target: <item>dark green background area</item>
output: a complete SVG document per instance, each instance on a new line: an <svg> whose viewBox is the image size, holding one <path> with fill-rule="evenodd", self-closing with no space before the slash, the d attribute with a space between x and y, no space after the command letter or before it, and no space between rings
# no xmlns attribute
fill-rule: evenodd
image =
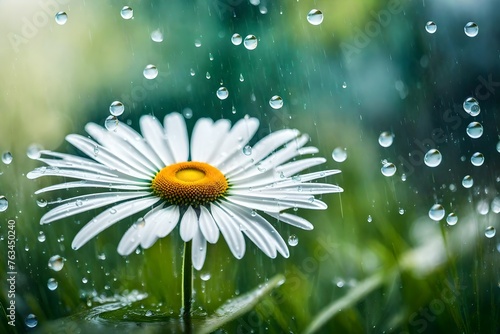
<svg viewBox="0 0 500 334"><path fill-rule="evenodd" d="M500 300L499 237L485 238L486 227L500 228L493 202L500 190L499 116L500 74L499 16L496 1L394 1L260 1L260 5L245 0L96 2L63 0L22 2L11 0L0 2L0 152L11 151L15 160L9 165L0 163L0 194L9 200L9 208L0 214L0 303L7 305L7 239L9 219L16 221L16 329L7 326L4 313L0 310L0 332L65 332L110 330L125 332L136 330L138 322L144 332L162 332L157 323L177 324L180 307L182 242L177 229L149 249L123 258L115 252L120 238L137 216L115 224L76 252L69 245L79 229L100 211L96 210L41 227L38 220L49 209L37 207L36 199L54 200L78 195L78 190L64 190L35 197L34 190L62 181L57 178L26 179L25 174L41 164L26 157L27 146L36 143L51 150L80 154L63 140L68 133L83 134L86 122L104 124L111 101L120 100L125 104L125 112L119 119L137 129L141 115L152 114L161 119L168 113L190 108L194 116L186 121L190 131L199 117L226 118L234 122L246 115L257 117L262 125L252 143L278 128L296 128L311 136L311 142L328 161L320 169L341 169L343 173L325 179L344 188L344 193L321 196L330 208L324 211L297 211L316 226L313 231L303 231L277 222L275 226L286 241L291 234L299 238L288 259L270 259L247 240L247 252L241 261L232 257L224 240L209 246L206 263L194 278L196 319L201 322L225 302L259 286L277 274L283 274L287 280L247 313L224 325L220 333L302 333L322 319L326 321L318 333L498 333ZM442 203L447 213L454 212L460 217L456 226L430 220L427 213L434 203ZM148 296L120 310L95 316L101 308L130 296L133 290ZM258 36L258 47L253 51L230 43L233 33ZM444 155L441 165L431 169L421 161L429 148L436 148ZM480 102L481 113L474 118L463 111L462 102L471 95ZM466 126L473 120L482 123L485 133L476 140L466 134ZM53 272L47 265L49 258L57 253L66 259L62 271ZM307 13L315 7L324 13L324 20L318 27L307 22ZM394 132L394 145L384 149L377 143L381 131ZM399 168L393 177L382 176L380 169L385 158ZM347 161L336 163L330 155L335 147L347 148ZM470 39L462 29L468 21L477 22L480 34ZM141 74L147 64L156 64L160 74L152 81ZM476 168L469 161L474 151L484 153L486 163ZM283 97L284 107L275 111L268 103L273 94ZM134 19L124 20L119 14L124 4L134 8ZM24 318L35 313L39 324L33 329L26 328ZM66 10L69 19L65 25L56 24L54 14ZM220 101L215 94L220 85L228 88L229 98ZM460 185L465 174L473 176L474 186L468 190ZM164 41L156 44L149 35L156 29L163 31ZM437 32L429 35L423 26L430 20L437 22ZM58 287L53 292L46 287L49 278L57 279ZM46 236L44 243L37 240L41 232ZM487 214L479 207L489 206Z"/></svg>

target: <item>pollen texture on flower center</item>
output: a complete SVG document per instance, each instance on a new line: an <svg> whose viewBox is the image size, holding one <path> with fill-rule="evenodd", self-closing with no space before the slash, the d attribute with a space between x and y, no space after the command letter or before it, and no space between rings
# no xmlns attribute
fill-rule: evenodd
<svg viewBox="0 0 500 334"><path fill-rule="evenodd" d="M229 187L228 183L224 175L216 168L206 163L200 162L183 162L170 165L159 171L154 178L151 186L155 194L170 203L185 206L189 205L193 206L197 206L212 202L223 196Z"/></svg>

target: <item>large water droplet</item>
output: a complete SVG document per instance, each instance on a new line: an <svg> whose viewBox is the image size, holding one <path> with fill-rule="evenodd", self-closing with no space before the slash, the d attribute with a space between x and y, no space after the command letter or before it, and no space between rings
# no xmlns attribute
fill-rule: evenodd
<svg viewBox="0 0 500 334"><path fill-rule="evenodd" d="M458 221L458 216L454 213L453 212L449 214L446 219L447 224L451 226L455 225Z"/></svg>
<svg viewBox="0 0 500 334"><path fill-rule="evenodd" d="M397 169L395 165L392 163L388 162L384 162L382 167L381 168L381 172L384 176L388 177L392 176L396 173Z"/></svg>
<svg viewBox="0 0 500 334"><path fill-rule="evenodd" d="M389 147L392 145L394 136L391 132L385 131L379 135L378 141L381 147Z"/></svg>
<svg viewBox="0 0 500 334"><path fill-rule="evenodd" d="M442 160L442 156L440 152L436 149L431 149L425 154L424 158L424 162L427 166L432 167L436 167L440 164Z"/></svg>
<svg viewBox="0 0 500 334"><path fill-rule="evenodd" d="M492 212L497 213L497 214L500 213L500 196L498 196L494 198L491 203L491 208Z"/></svg>
<svg viewBox="0 0 500 334"><path fill-rule="evenodd" d="M27 327L32 328L36 327L38 323L38 321L35 315L33 314L29 314L25 319L25 323Z"/></svg>
<svg viewBox="0 0 500 334"><path fill-rule="evenodd" d="M221 87L217 90L216 95L220 100L224 100L228 98L229 93L226 87Z"/></svg>
<svg viewBox="0 0 500 334"><path fill-rule="evenodd" d="M435 221L439 221L444 218L445 214L445 210L443 206L440 204L434 204L429 211L428 214L431 219Z"/></svg>
<svg viewBox="0 0 500 334"><path fill-rule="evenodd" d="M319 25L323 22L324 16L323 18L323 14L320 10L314 9L312 9L307 15L307 20L310 24L315 25Z"/></svg>
<svg viewBox="0 0 500 334"><path fill-rule="evenodd" d="M155 29L157 30L152 31L150 36L151 36L152 41L159 43L163 41L163 34L159 29Z"/></svg>
<svg viewBox="0 0 500 334"><path fill-rule="evenodd" d="M7 210L8 208L8 203L9 205L8 201L5 196L0 196L0 212L3 212Z"/></svg>
<svg viewBox="0 0 500 334"><path fill-rule="evenodd" d="M241 44L243 40L241 35L237 33L234 33L231 38L231 42L235 45L239 45Z"/></svg>
<svg viewBox="0 0 500 334"><path fill-rule="evenodd" d="M469 22L465 25L464 30L465 34L469 37L473 37L477 36L478 32L479 29L477 24L473 22Z"/></svg>
<svg viewBox="0 0 500 334"><path fill-rule="evenodd" d="M67 12L61 11L55 14L55 19L56 23L60 25L64 25L67 21L68 17L66 13Z"/></svg>
<svg viewBox="0 0 500 334"><path fill-rule="evenodd" d="M245 38L243 43L246 49L250 50L254 50L257 46L258 45L258 41L255 35L247 35Z"/></svg>
<svg viewBox="0 0 500 334"><path fill-rule="evenodd" d="M145 78L150 80L156 78L158 74L158 70L156 66L151 64L148 64L143 71L143 74Z"/></svg>
<svg viewBox="0 0 500 334"><path fill-rule="evenodd" d="M426 31L431 34L433 34L437 31L437 27L436 23L432 21L428 21L425 26Z"/></svg>
<svg viewBox="0 0 500 334"><path fill-rule="evenodd" d="M56 290L58 286L58 282L53 278L49 278L47 285L48 289L52 291Z"/></svg>
<svg viewBox="0 0 500 334"><path fill-rule="evenodd" d="M124 106L122 102L118 101L115 101L111 103L109 109L110 114L114 116L119 116L123 114L124 110Z"/></svg>
<svg viewBox="0 0 500 334"><path fill-rule="evenodd" d="M465 188L470 188L472 187L474 182L472 177L469 175L467 175L463 178L462 182L462 186Z"/></svg>
<svg viewBox="0 0 500 334"><path fill-rule="evenodd" d="M107 117L105 121L105 126L108 131L116 131L119 125L119 121L117 117L111 115Z"/></svg>
<svg viewBox="0 0 500 334"><path fill-rule="evenodd" d="M36 159L40 158L41 154L41 152L40 152L43 148L41 145L37 144L33 144L29 146L27 150L27 156L31 159Z"/></svg>
<svg viewBox="0 0 500 334"><path fill-rule="evenodd" d="M124 6L121 10L120 14L123 19L128 19L126 20L133 18L133 10L132 8L128 6Z"/></svg>
<svg viewBox="0 0 500 334"><path fill-rule="evenodd" d="M51 257L48 262L48 267L54 271L59 271L63 269L65 259L59 255L55 255Z"/></svg>
<svg viewBox="0 0 500 334"><path fill-rule="evenodd" d="M269 101L269 105L274 109L278 109L282 108L283 104L283 100L280 96L276 95L273 95Z"/></svg>
<svg viewBox="0 0 500 334"><path fill-rule="evenodd" d="M466 131L469 136L470 137L474 139L477 138L481 137L483 133L483 126L478 122L474 122L476 121L472 122L467 126L467 127Z"/></svg>
<svg viewBox="0 0 500 334"><path fill-rule="evenodd" d="M471 97L467 97L463 103L463 109L469 114L474 117L480 114L480 107L478 102L475 98Z"/></svg>
<svg viewBox="0 0 500 334"><path fill-rule="evenodd" d="M488 238L492 238L494 237L496 233L496 229L492 226L488 226L485 231L485 236Z"/></svg>
<svg viewBox="0 0 500 334"><path fill-rule="evenodd" d="M483 154L479 152L475 152L471 157L471 161L472 165L477 166L481 166L484 162L485 159Z"/></svg>
<svg viewBox="0 0 500 334"><path fill-rule="evenodd" d="M200 39L195 39L194 43L197 48L201 47L202 44Z"/></svg>
<svg viewBox="0 0 500 334"><path fill-rule="evenodd" d="M500 141L496 144L496 148L497 152L499 152L500 154Z"/></svg>
<svg viewBox="0 0 500 334"><path fill-rule="evenodd" d="M13 161L13 157L11 153L9 152L4 152L2 155L2 161L3 163L8 165L9 164Z"/></svg>
<svg viewBox="0 0 500 334"><path fill-rule="evenodd" d="M297 236L293 234L289 236L288 240L288 244L293 247L297 245L298 245L298 241L299 241Z"/></svg>
<svg viewBox="0 0 500 334"><path fill-rule="evenodd" d="M345 149L340 147L336 147L332 152L332 157L334 161L339 162L344 162L347 158L347 153Z"/></svg>

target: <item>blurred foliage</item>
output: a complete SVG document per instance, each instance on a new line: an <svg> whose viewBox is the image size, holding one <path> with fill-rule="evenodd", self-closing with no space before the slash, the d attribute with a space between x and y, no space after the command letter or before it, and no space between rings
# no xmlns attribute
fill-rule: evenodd
<svg viewBox="0 0 500 334"><path fill-rule="evenodd" d="M314 223L315 230L307 232L277 223L277 228L286 240L292 233L300 239L288 258L267 259L250 241L244 259L233 259L224 241L209 246L207 260L201 272L195 272L195 315L200 321L209 317L224 303L256 288L279 273L286 279L250 311L225 324L220 333L299 333L315 329L322 333L416 333L429 332L496 333L499 327L499 271L498 236L487 238L483 235L487 226L499 227L498 216L490 205L499 192L500 155L495 148L499 139L498 82L500 78L498 13L494 0L477 3L462 1L421 2L410 0L333 2L328 0L306 1L237 0L133 2L134 18L126 21L119 16L123 3L58 0L22 1L0 1L0 28L4 40L0 49L0 152L11 151L14 157L12 164L0 164L0 194L9 199L9 210L0 213L0 254L6 254L7 220L15 219L17 236L16 329L6 325L6 317L0 312L0 332L92 332L109 323L91 322L76 329L73 321L99 315L122 332L140 330L156 333L164 320L177 329L180 303L182 243L176 230L149 249L123 258L115 252L121 236L136 217L132 217L109 228L77 252L69 247L75 234L98 210L40 227L39 219L47 209L36 206L39 197L49 201L75 195L75 190L64 190L38 197L33 191L58 181L54 178L27 181L25 174L40 164L26 157L27 146L36 143L48 149L79 154L63 140L68 133L81 133L86 122L104 123L111 101L119 100L125 103L125 112L119 119L137 129L139 116L152 113L162 119L166 113L191 109L194 117L186 120L190 130L199 117L226 118L234 121L247 114L259 118L262 126L254 141L275 130L290 126L311 135L311 144L329 159L324 168L340 168L343 173L325 180L343 186L345 193L323 196L329 210L297 213ZM473 118L462 110L462 101L472 95L480 101L481 114L474 119L484 124L483 137L472 140L464 131ZM460 220L456 226L433 222L426 214L433 203L442 203L447 212L456 212ZM254 51L230 43L233 33L257 35L258 45ZM439 148L444 158L440 166L431 169L422 163L423 155L431 147ZM0 256L1 305L7 307L6 255ZM395 163L399 169L394 177L385 177L379 172L383 158ZM64 268L58 273L47 268L48 259L57 253L65 258ZM376 141L382 130L395 133L394 145L383 149ZM323 11L324 21L316 27L307 22L307 13L315 7ZM347 148L348 160L339 164L329 157L334 147ZM471 39L462 32L467 21L477 21L481 31ZM157 65L160 74L153 80L146 80L141 72L147 64ZM468 159L476 150L485 154L486 163L473 168ZM267 102L274 94L283 97L284 107L274 111ZM52 17L59 11L67 11L68 22L58 26ZM32 330L23 323L28 314L35 314L39 324ZM436 34L427 34L423 25L431 19L439 25ZM214 92L222 85L228 88L229 98L221 102ZM462 178L469 173L475 180L471 189L461 187ZM159 28L165 40L155 44L149 34ZM59 282L56 290L47 289L49 277ZM114 306L122 312L103 315Z"/></svg>

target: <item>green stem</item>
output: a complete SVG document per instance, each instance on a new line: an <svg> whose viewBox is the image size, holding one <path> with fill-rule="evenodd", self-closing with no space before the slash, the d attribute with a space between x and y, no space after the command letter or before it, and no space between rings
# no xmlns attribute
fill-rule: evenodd
<svg viewBox="0 0 500 334"><path fill-rule="evenodd" d="M191 320L192 286L192 269L193 271L190 243L186 242L185 241L184 246L182 268L182 302L183 306L182 317L184 321L185 333L189 334L192 332L191 327Z"/></svg>

